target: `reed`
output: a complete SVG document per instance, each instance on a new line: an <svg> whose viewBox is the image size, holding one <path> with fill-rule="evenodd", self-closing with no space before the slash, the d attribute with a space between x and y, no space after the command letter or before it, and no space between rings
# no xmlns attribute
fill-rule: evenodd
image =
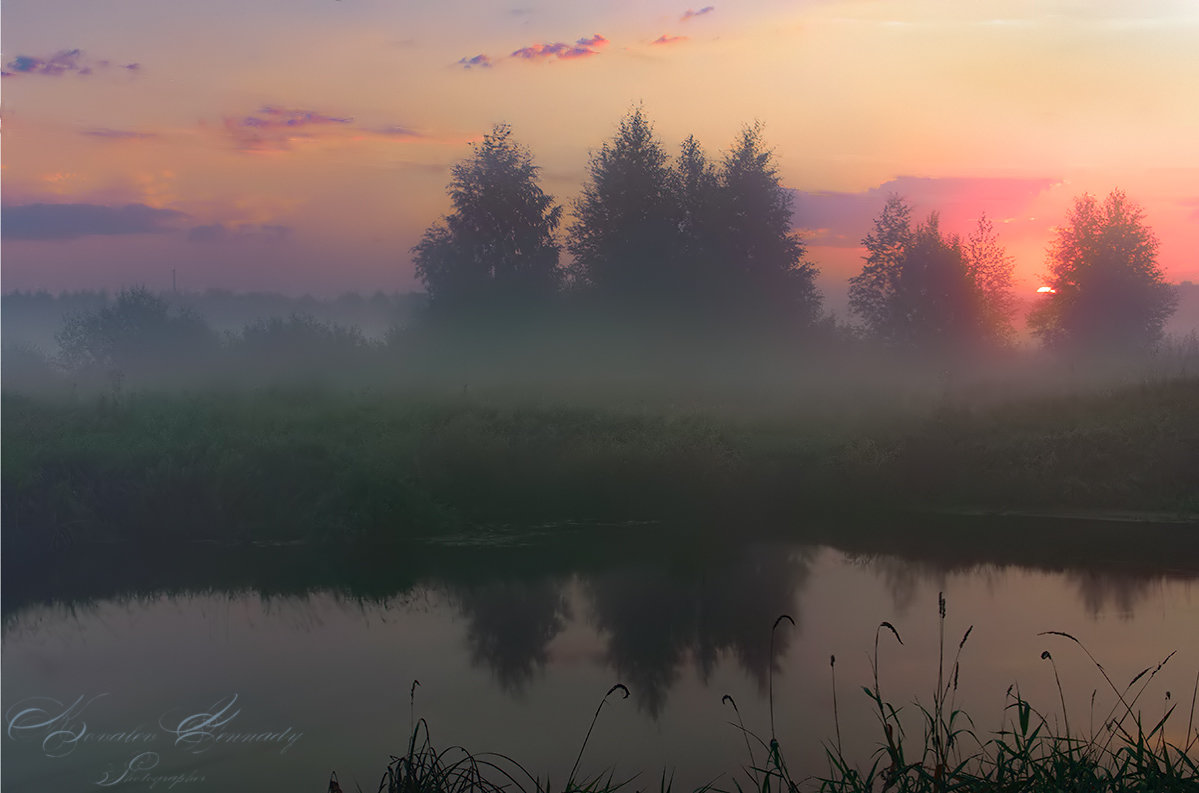
<svg viewBox="0 0 1199 793"><path fill-rule="evenodd" d="M426 720L415 718L415 691L420 682L414 680L410 693L410 732L406 752L401 755L393 755L379 783L376 793L501 793L505 791L520 791L524 793L611 793L626 786L627 782L616 782L611 773L585 777L578 777L578 768L600 714L612 695L618 693L627 699L630 691L621 683L614 684L601 699L582 742L572 770L561 788L555 789L548 777L544 781L511 757L498 753L473 753L458 745L439 750L435 747ZM328 793L343 793L336 772L331 772ZM659 793L670 793L671 780L664 774L659 784Z"/></svg>
<svg viewBox="0 0 1199 793"><path fill-rule="evenodd" d="M1041 658L1051 661L1061 700L1063 728L1022 695L1015 685L1008 689L1001 727L987 738L978 736L972 718L955 704L963 654L974 626L969 627L955 646L945 644L946 601L941 594L938 604L937 682L930 705L916 704L920 730L905 730L900 707L884 696L879 683L880 638L888 633L903 647L898 630L887 621L877 626L872 660L873 686L861 686L882 728L880 742L865 766L847 756L841 744L834 657L830 657L836 737L824 743L828 770L821 776L795 777L789 769L773 720L773 687L769 690L771 717L768 741L746 726L733 697L725 694L721 702L732 707L736 720L733 724L745 742L748 761L744 767L698 789L696 793L893 793L1062 793L1193 793L1199 789L1199 731L1194 720L1199 696L1199 673L1192 694L1188 719L1181 743L1166 738L1166 728L1180 704L1172 701L1160 719L1147 723L1139 704L1150 683L1175 654L1144 669L1120 687L1080 640L1064 631L1050 631L1040 635L1068 640L1088 657L1117 700L1098 726L1083 735L1070 728L1056 665L1047 650ZM406 754L391 759L378 793L554 793L554 789L509 757L491 754L472 755L459 747L435 750L424 719L414 720ZM629 696L627 687L617 683L602 697L561 793L614 793L619 790L647 790L630 779L616 782L611 773L579 780L578 767L603 708L613 693ZM664 771L657 786L660 793L670 792L674 777ZM772 635L787 617L782 614L771 628ZM333 775L329 792L342 793ZM947 648L952 651L952 663L946 666Z"/></svg>
<svg viewBox="0 0 1199 793"><path fill-rule="evenodd" d="M1157 722L1147 729L1137 705L1150 683L1175 653L1141 671L1125 686L1120 688L1080 640L1070 634L1053 630L1040 635L1066 638L1083 651L1115 695L1116 702L1099 727L1082 736L1071 731L1061 681L1051 654L1045 650L1042 659L1051 661L1062 707L1062 728L1021 695L1017 686L1009 687L1003 722L998 732L982 741L976 734L972 718L954 705L962 653L974 626L964 633L947 676L945 668L945 599L939 596L938 682L931 706L916 705L923 724L923 741L906 748L907 736L899 724L898 710L880 695L877 677L877 642L875 653L875 688L863 690L879 713L885 741L875 753L873 764L864 770L845 756L838 743L826 744L829 772L818 780L818 790L833 793L866 793L870 791L901 791L905 793L945 793L949 791L1010 792L1085 791L1099 793L1126 791L1193 791L1199 789L1199 774L1194 751L1199 745L1199 731L1194 730L1194 705L1199 685L1198 676L1182 744L1167 741L1164 730L1177 706L1173 704ZM968 751L963 743L967 737L974 743ZM786 790L797 791L802 787L793 783ZM891 764L878 770L883 757ZM891 632L898 634L889 623L883 623Z"/></svg>

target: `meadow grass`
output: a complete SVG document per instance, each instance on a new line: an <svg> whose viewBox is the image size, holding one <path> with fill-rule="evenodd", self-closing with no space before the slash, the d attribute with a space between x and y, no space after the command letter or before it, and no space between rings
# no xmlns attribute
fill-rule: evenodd
<svg viewBox="0 0 1199 793"><path fill-rule="evenodd" d="M482 523L717 517L736 520L869 510L981 508L1000 510L1046 508L1149 510L1178 514L1199 512L1199 378L1134 385L1104 393L1032 398L998 406L934 405L922 414L871 415L837 422L799 409L756 416L660 406L603 409L566 404L533 404L478 395L445 400L392 392L334 392L320 389L172 394L145 392L73 400L4 394L3 504L6 550L45 550L96 540L127 540L150 544L189 541L377 541L433 535Z"/></svg>

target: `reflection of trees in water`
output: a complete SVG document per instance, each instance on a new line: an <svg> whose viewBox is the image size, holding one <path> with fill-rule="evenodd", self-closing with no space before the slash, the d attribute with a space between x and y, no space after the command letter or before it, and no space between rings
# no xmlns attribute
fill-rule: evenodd
<svg viewBox="0 0 1199 793"><path fill-rule="evenodd" d="M689 652L702 678L707 681L723 652L731 652L742 666L764 689L770 668L786 653L792 631L780 630L775 641L773 659L770 652L770 626L778 614L795 612L797 591L806 580L810 566L810 553L788 553L776 548L760 547L744 551L740 556L718 568L708 566L702 570L663 572L661 568L645 565L599 574L587 586L595 628L608 635L607 658L621 680L628 683L641 708L658 716Z"/></svg>
<svg viewBox="0 0 1199 793"><path fill-rule="evenodd" d="M944 590L950 575L982 582L990 588L995 586L1013 571L1038 569L1007 565L973 564L909 560L898 557L848 554L849 561L863 566L875 573L891 595L896 613L901 616L907 613L915 599L919 585L927 583L934 589ZM1139 603L1149 595L1151 589L1166 580L1167 576L1134 572L1090 569L1066 571L1051 569L1041 569L1045 574L1062 576L1076 588L1083 606L1093 618L1108 609L1108 603L1122 618L1131 619Z"/></svg>
<svg viewBox="0 0 1199 793"><path fill-rule="evenodd" d="M892 607L896 617L906 616L914 603L920 586L926 583L932 591L946 591L948 579L952 576L960 576L981 584L993 592L1005 577L1008 568L989 564L959 564L934 561L915 561L893 556L882 556L851 554L849 560L873 572L880 580L892 598Z"/></svg>
<svg viewBox="0 0 1199 793"><path fill-rule="evenodd" d="M507 692L521 693L537 673L544 669L547 661L547 645L561 631L571 616L562 581L544 578L534 580L499 580L455 587L452 594L462 615L468 619L467 638L472 664L489 666L498 685Z"/></svg>
<svg viewBox="0 0 1199 793"><path fill-rule="evenodd" d="M776 668L796 631L780 628L774 639L774 656L771 657L771 625L780 614L789 613L797 620L801 618L795 597L810 573L811 551L785 552L777 548L761 548L748 553L728 571L708 576L698 588L697 640L695 654L698 669L705 681L711 676L720 651L733 651L741 665L758 683L761 690L765 692L771 666Z"/></svg>
<svg viewBox="0 0 1199 793"><path fill-rule="evenodd" d="M1165 577L1149 577L1124 574L1115 574L1091 571L1069 573L1068 577L1076 586L1081 600L1088 613L1094 618L1104 612L1109 602L1119 616L1125 619L1131 619L1134 615L1134 608L1149 594L1149 590L1163 581Z"/></svg>
<svg viewBox="0 0 1199 793"><path fill-rule="evenodd" d="M628 684L640 705L656 716L665 700L665 694L676 680L682 655L692 636L692 599L683 582L662 573L660 567L640 566L597 575L587 587L597 630L608 633L607 658L621 680Z"/></svg>
<svg viewBox="0 0 1199 793"><path fill-rule="evenodd" d="M946 572L942 569L930 569L929 565L916 563L890 556L874 557L852 555L850 561L866 566L879 578L891 596L893 609L896 617L906 616L915 600L918 588L923 581L931 579L943 589Z"/></svg>

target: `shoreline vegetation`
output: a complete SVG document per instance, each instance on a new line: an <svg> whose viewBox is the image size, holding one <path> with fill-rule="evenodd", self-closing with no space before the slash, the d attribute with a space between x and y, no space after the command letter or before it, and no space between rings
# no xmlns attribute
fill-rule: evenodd
<svg viewBox="0 0 1199 793"><path fill-rule="evenodd" d="M649 521L794 525L798 519L917 513L1155 513L1157 520L1192 523L1199 508L1199 378L1177 377L1115 386L1089 393L1045 393L984 401L933 399L918 408L910 401L882 413L800 405L752 410L723 403L680 405L673 400L613 402L610 408L564 398L527 399L481 389L448 398L378 389L285 388L202 392L130 391L71 397L4 393L3 546L8 559L33 557L91 543L128 541L149 547L211 542L377 543L458 534L498 524Z"/></svg>
<svg viewBox="0 0 1199 793"><path fill-rule="evenodd" d="M945 793L955 791L1032 793L1158 791L1165 793L1192 791L1199 785L1199 729L1195 719L1199 674L1189 697L1167 693L1161 718L1144 714L1146 694L1158 673L1169 664L1175 653L1145 667L1126 684L1117 683L1083 643L1069 633L1052 630L1039 634L1056 652L1084 654L1098 674L1088 714L1075 713L1073 729L1054 655L1046 648L1040 658L1051 665L1061 703L1034 703L1024 698L1017 683L1008 686L1000 729L987 733L957 703L959 673L973 624L955 645L946 634L946 599L939 595L939 640L935 688L930 702L896 703L880 684L881 646L888 660L906 647L898 630L886 620L875 629L871 684L853 687L868 699L880 731L867 760L842 745L835 655L829 657L835 732L822 741L827 770L802 776L788 768L786 745L774 732L773 667L770 671L769 732L746 726L735 700L726 693L721 702L732 710L730 725L745 739L746 765L711 781L695 790L771 793L874 793ZM507 755L473 752L462 746L436 748L426 719L416 717L417 680L410 688L409 740L405 752L392 756L377 789L379 793L552 793L554 784ZM588 742L607 705L631 694L625 684L617 683L601 698L568 777L559 789L564 793L610 793L647 790L672 791L674 771L664 770L658 782L643 783L638 776L619 780L611 770L589 777L578 773ZM775 621L770 636L795 624L790 615L782 614ZM335 770L329 778L329 793L344 793Z"/></svg>

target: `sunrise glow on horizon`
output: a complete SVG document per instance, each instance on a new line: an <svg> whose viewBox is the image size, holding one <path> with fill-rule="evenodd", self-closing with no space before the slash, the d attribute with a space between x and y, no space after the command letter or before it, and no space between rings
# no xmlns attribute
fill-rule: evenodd
<svg viewBox="0 0 1199 793"><path fill-rule="evenodd" d="M860 242L891 192L906 196L918 218L938 210L944 229L965 234L984 211L1016 260L1018 287L1028 294L1042 281L1045 248L1076 195L1122 189L1141 206L1161 242L1159 261L1169 281L1199 280L1199 57L1199 4L1178 0L1132 2L987 2L839 0L698 5L654 0L637 3L498 5L460 1L324 0L165 4L151 0L78 4L55 0L10 0L3 7L3 290L168 287L174 269L182 288L328 293L418 288L408 250L447 207L448 171L494 123L507 122L541 167L544 188L568 207L585 178L589 152L599 149L631 107L640 102L672 155L691 133L717 158L744 125L760 119L794 200L795 219L830 295L861 268Z"/></svg>

